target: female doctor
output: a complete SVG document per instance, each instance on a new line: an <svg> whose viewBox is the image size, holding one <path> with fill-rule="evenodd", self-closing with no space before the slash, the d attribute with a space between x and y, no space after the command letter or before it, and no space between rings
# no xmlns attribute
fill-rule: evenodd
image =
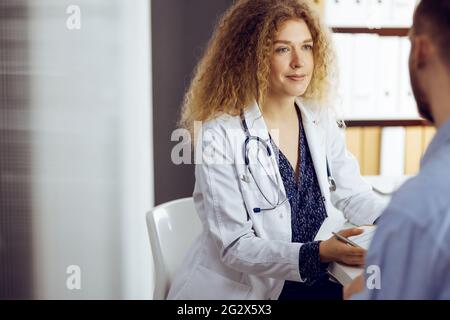
<svg viewBox="0 0 450 320"><path fill-rule="evenodd" d="M328 278L327 267L330 262L337 261L352 265L363 265L365 253L363 249L350 246L333 237L323 241L315 240L319 230L345 218L356 225L372 224L384 208L384 204L361 178L357 162L346 150L343 133L324 104L327 98L332 56L327 32L305 1L295 0L239 0L227 11L220 21L201 61L186 96L182 116L182 124L192 130L194 121L201 121L201 132L197 134L195 150L203 156L196 161L194 199L196 209L204 229L182 262L169 291L168 299L342 299L342 286ZM360 229L348 229L340 232L346 237L361 233Z"/></svg>

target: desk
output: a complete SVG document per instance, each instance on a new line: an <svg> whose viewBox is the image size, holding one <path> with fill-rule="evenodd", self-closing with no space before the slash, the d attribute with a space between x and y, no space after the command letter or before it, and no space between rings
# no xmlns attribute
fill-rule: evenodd
<svg viewBox="0 0 450 320"><path fill-rule="evenodd" d="M396 191L405 181L413 176L399 176L395 177L375 176L363 176L364 180L365 180L384 198L389 199L392 193ZM365 270L361 267L350 266L335 262L332 262L329 267L329 273L338 281L344 285L348 284ZM319 236L324 240L329 238L330 234L330 230L326 229L323 234ZM342 226L339 229L351 228L353 225L347 223ZM367 244L366 250L370 244Z"/></svg>
<svg viewBox="0 0 450 320"><path fill-rule="evenodd" d="M399 188L402 184L413 176L409 175L403 176L388 177L384 176L363 176L364 180L365 180L375 188L375 190L381 192L381 195L388 197Z"/></svg>

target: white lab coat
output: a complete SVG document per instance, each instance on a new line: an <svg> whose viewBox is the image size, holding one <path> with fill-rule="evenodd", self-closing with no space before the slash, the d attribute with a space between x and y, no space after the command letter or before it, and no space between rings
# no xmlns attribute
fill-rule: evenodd
<svg viewBox="0 0 450 320"><path fill-rule="evenodd" d="M223 115L204 124L196 145L197 153L202 147L205 154L211 154L211 149L221 153L232 163L212 164L205 162L196 165L195 175L196 181L193 196L197 212L202 222L203 230L185 257L175 277L169 292L168 299L278 299L285 280L304 282L299 270L299 253L302 243L291 243L291 209L289 201L271 211L253 212L254 207L265 208L269 206L256 187L252 178L246 182L241 177L248 174L244 165L243 146L246 137L239 116ZM361 178L357 161L346 149L344 133L329 115L327 110L315 111L296 99L302 113L302 121L328 216L321 228L334 221L346 219L357 225L373 223L387 204L372 192L371 187ZM277 199L277 189L266 174L271 170L282 181L278 166L267 163L263 148L256 149L253 143L253 148L259 152L250 161L258 161L263 169L253 173L265 195L273 201ZM269 140L268 131L258 106L255 102L244 113L251 134ZM326 164L327 157L338 189L330 194ZM287 196L281 181L281 200Z"/></svg>

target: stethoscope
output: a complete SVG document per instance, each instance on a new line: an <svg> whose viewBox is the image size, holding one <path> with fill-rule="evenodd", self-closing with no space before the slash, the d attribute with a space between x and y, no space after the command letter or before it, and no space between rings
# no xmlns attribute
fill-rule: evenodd
<svg viewBox="0 0 450 320"><path fill-rule="evenodd" d="M276 178L275 182L270 174L269 178L271 182L277 189L279 191L276 202L274 202L268 199L262 190L254 176L250 166L249 150L249 146L250 142L255 141L258 146L262 145L268 156L273 166L273 168L277 168L273 154L273 152L268 142L261 138L250 134L244 115L241 112L241 120L244 130L246 137L243 147L244 162L247 170L250 174L258 190L270 207L266 208L258 208L260 207L253 208L253 213L259 213L263 211L268 211L273 210L282 205L290 199L286 196L285 199L281 200L280 195L282 183L280 180L279 175L275 174ZM328 158L326 158L327 173L330 192L334 192L337 188L335 179L334 179L329 165ZM242 180L249 183L249 180L247 176L243 174ZM269 135L269 142L271 142L271 138Z"/></svg>

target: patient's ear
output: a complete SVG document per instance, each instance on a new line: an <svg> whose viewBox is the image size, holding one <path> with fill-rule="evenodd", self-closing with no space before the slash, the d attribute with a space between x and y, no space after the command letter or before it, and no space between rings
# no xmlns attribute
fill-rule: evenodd
<svg viewBox="0 0 450 320"><path fill-rule="evenodd" d="M422 35L417 35L411 39L411 60L410 62L413 68L417 70L421 70L427 67L427 66L430 61L432 54L434 50L434 47L430 40L428 36Z"/></svg>

